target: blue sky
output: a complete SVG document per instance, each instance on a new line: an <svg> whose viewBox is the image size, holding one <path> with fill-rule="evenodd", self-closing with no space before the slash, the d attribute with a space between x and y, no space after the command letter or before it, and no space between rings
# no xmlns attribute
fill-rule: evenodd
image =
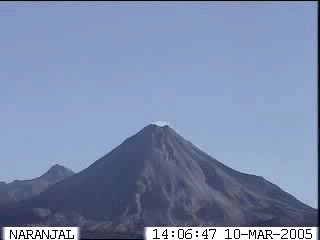
<svg viewBox="0 0 320 240"><path fill-rule="evenodd" d="M315 206L317 198L317 98L317 15L316 2L266 3L179 2L173 3L134 3L116 2L86 3L57 2L49 3L5 3L0 6L0 135L0 180L8 181L37 177L57 162L76 171L82 170L148 124L157 120L167 121L182 135L223 163L240 171L263 176L309 205Z"/></svg>

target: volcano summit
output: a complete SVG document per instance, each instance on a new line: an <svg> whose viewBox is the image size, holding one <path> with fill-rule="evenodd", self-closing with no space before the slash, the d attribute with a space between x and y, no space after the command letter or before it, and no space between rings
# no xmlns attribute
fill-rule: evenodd
<svg viewBox="0 0 320 240"><path fill-rule="evenodd" d="M86 169L52 186L38 196L20 203L13 208L0 214L0 218L10 224L32 224L55 225L71 224L66 216L77 216L78 221L71 223L86 226L96 230L101 229L110 232L141 232L144 226L296 226L317 226L317 210L306 205L262 177L241 173L226 166L202 151L183 138L167 125L150 124L139 132L125 141L106 155L99 159ZM41 218L34 215L34 208L45 209L51 213Z"/></svg>

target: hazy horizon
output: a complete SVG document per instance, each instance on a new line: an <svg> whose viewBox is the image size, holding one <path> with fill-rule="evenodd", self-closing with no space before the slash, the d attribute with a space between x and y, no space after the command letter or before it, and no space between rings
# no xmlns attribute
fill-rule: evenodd
<svg viewBox="0 0 320 240"><path fill-rule="evenodd" d="M317 207L317 26L317 3L310 2L236 3L114 3L73 3L69 2L53 3L13 3L5 2L0 7L0 63L1 151L0 181L8 182L38 177L57 163L77 172L81 171L147 125L157 120L166 121L181 135L222 163L239 171L262 176L312 207Z"/></svg>

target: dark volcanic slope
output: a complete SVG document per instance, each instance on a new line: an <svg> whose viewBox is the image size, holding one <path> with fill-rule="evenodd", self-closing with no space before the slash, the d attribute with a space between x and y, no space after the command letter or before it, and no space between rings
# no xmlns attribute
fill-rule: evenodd
<svg viewBox="0 0 320 240"><path fill-rule="evenodd" d="M48 187L69 177L75 174L74 172L62 166L58 165L55 165L49 169L46 173L37 178L29 180L16 180L12 182L7 184L3 182L0 183L0 205L2 205L27 199L35 196L47 189Z"/></svg>
<svg viewBox="0 0 320 240"><path fill-rule="evenodd" d="M149 125L83 171L62 182L55 185L35 198L21 204L19 209L11 210L11 215L15 212L21 214L22 210L37 208L47 208L54 212L58 211L67 214L75 213L93 221L104 222L99 227L113 230L134 231L144 226L178 225L245 226L289 226L310 225L315 226L317 215L316 210L302 203L295 198L261 177L240 173L222 164L200 150L177 134L174 130L167 126L161 127L154 125ZM24 221L31 220L24 214Z"/></svg>

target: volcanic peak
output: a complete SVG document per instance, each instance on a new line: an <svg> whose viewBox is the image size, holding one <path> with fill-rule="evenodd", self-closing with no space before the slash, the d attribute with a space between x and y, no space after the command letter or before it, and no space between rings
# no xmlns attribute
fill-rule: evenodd
<svg viewBox="0 0 320 240"><path fill-rule="evenodd" d="M168 123L164 121L156 121L152 123L151 124L151 125L155 125L159 127L164 127L169 126L169 123Z"/></svg>

